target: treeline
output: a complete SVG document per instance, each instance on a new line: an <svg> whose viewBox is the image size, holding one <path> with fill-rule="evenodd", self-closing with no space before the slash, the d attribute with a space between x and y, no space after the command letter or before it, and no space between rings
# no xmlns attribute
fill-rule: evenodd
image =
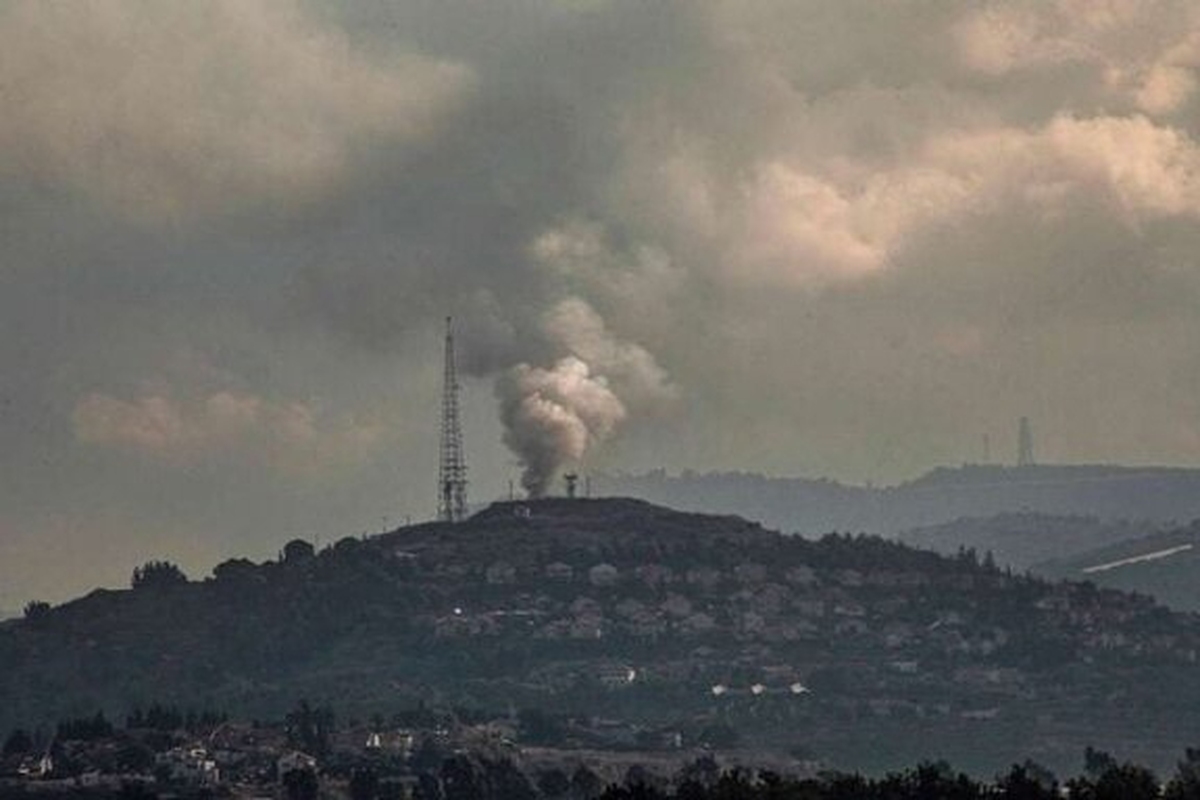
<svg viewBox="0 0 1200 800"><path fill-rule="evenodd" d="M94 742L114 738L122 729L102 712L97 712L93 715L62 719L48 732L44 729L32 730L18 727L9 732L0 746L0 758L42 751L52 743L65 741ZM195 709L154 703L145 709L138 707L125 716L124 731L140 730L167 733L180 731L190 734L198 734L210 731L228 720L227 714L209 709Z"/></svg>
<svg viewBox="0 0 1200 800"><path fill-rule="evenodd" d="M1075 800L1200 800L1200 750L1189 749L1172 778L1164 785L1151 770L1133 763L1119 763L1106 753L1089 749L1085 756L1085 774L1060 783L1048 770L1031 761L1016 765L993 781L980 781L962 773L957 773L944 763L928 763L878 778L833 773L814 778L787 777L770 771L753 774L743 769L687 775L687 769L677 780L666 785L651 778L627 778L622 784L608 786L600 796L600 800L1057 800L1065 796Z"/></svg>
<svg viewBox="0 0 1200 800"><path fill-rule="evenodd" d="M570 773L550 768L528 776L507 759L493 760L458 754L442 760L439 767L420 771L410 795L369 769L354 769L348 786L352 800L529 800L775 800L1058 800L1065 796L1077 800L1200 800L1200 750L1188 750L1172 778L1164 785L1151 770L1133 763L1120 763L1104 752L1087 749L1084 774L1061 783L1050 771L1031 760L1015 766L993 780L980 780L951 769L947 764L928 762L909 769L877 777L832 772L803 778L740 768L722 770L712 757L703 757L685 766L671 779L653 773L635 764L620 781L606 785L595 772L582 765Z"/></svg>

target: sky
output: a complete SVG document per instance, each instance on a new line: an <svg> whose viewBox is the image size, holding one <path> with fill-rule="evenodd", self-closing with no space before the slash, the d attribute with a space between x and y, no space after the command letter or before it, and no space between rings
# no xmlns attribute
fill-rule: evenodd
<svg viewBox="0 0 1200 800"><path fill-rule="evenodd" d="M175 561L196 578L230 556L270 557L291 537L328 543L434 513L443 318L455 317L472 501L507 495L509 480L537 491L554 487L562 470L746 470L890 484L938 465L980 460L986 434L995 458L1015 457L1016 418L1030 417L1042 461L1200 464L1200 5L1192 0L661 0L216 0L201 2L0 0L0 609L126 583L134 566L156 557Z"/></svg>

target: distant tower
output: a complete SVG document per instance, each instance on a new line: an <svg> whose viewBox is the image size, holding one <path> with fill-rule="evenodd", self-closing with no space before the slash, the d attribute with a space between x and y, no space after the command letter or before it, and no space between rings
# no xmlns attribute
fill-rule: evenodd
<svg viewBox="0 0 1200 800"><path fill-rule="evenodd" d="M1017 465L1019 467L1025 467L1034 465L1033 441L1030 423L1027 417L1022 417L1019 419Z"/></svg>
<svg viewBox="0 0 1200 800"><path fill-rule="evenodd" d="M451 317L446 317L439 471L438 482L438 519L447 522L457 522L465 519L467 511L466 489L467 485L458 398L459 393Z"/></svg>
<svg viewBox="0 0 1200 800"><path fill-rule="evenodd" d="M567 497L571 499L575 499L577 495L577 485L579 476L575 473L568 473L563 476L566 487Z"/></svg>

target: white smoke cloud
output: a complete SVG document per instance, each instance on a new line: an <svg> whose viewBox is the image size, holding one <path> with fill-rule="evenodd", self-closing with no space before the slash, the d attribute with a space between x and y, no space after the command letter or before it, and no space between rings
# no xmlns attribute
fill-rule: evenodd
<svg viewBox="0 0 1200 800"><path fill-rule="evenodd" d="M603 376L593 375L588 365L574 356L567 356L548 369L519 364L497 382L497 394L501 403L501 417L505 427L505 442L523 464L522 485L532 498L544 495L554 477L566 466L579 462L590 447L606 440L627 414L625 406L612 390Z"/></svg>
<svg viewBox="0 0 1200 800"><path fill-rule="evenodd" d="M638 344L619 340L609 330L603 319L584 299L574 297L561 301L543 316L543 329L549 338L610 382L626 403L640 409L650 409L669 403L678 398L678 389L650 352Z"/></svg>
<svg viewBox="0 0 1200 800"><path fill-rule="evenodd" d="M679 398L679 391L650 352L639 345L616 338L603 319L583 298L567 297L542 315L541 331L555 350L568 353L548 369L519 363L497 381L496 392L500 402L505 441L524 466L522 484L532 497L544 494L555 476L568 466L578 466L591 449L613 437L621 423L634 414L664 413Z"/></svg>

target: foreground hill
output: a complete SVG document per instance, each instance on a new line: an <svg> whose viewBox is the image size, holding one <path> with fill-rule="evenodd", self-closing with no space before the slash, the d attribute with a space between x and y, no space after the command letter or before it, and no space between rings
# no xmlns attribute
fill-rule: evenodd
<svg viewBox="0 0 1200 800"><path fill-rule="evenodd" d="M291 542L277 562L227 561L203 582L142 580L134 591L104 591L0 626L0 726L27 725L104 710L114 715L155 701L217 708L236 716L281 715L303 696L359 718L416 705L541 711L541 740L568 745L587 730L612 745L645 746L652 740L772 749L854 767L895 766L933 755L992 772L1031 755L1068 770L1088 743L1162 767L1194 739L1200 720L1200 683L1195 680L1200 620L1156 607L1150 599L1080 584L1056 585L982 565L972 556L948 558L874 538L831 536L816 542L780 535L738 518L681 513L635 500L606 499L497 504L460 525L426 524L365 540L345 539L317 554L303 542ZM568 725L560 714L592 721Z"/></svg>
<svg viewBox="0 0 1200 800"><path fill-rule="evenodd" d="M894 535L911 528L938 525L963 517L983 517L1012 512L1093 516L1102 521L1143 520L1158 523L1176 523L1200 517L1200 469L1090 465L1039 465L1031 466L967 465L955 468L938 468L915 480L891 487L854 486L827 480L767 477L751 473L691 473L672 476L660 471L637 475L596 475L592 482L599 492L637 497L678 508L702 512L738 514L788 532L818 535L834 530Z"/></svg>

